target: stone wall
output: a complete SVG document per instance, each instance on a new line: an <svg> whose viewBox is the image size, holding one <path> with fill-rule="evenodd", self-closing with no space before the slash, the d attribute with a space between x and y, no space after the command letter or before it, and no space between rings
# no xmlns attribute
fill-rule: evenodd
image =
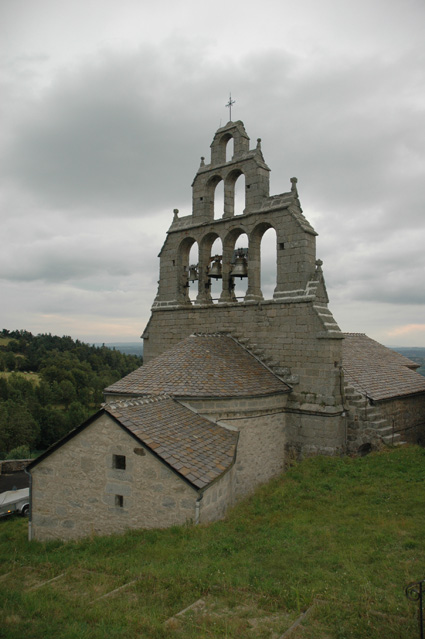
<svg viewBox="0 0 425 639"><path fill-rule="evenodd" d="M48 456L32 469L32 538L41 540L56 539L73 539L93 534L107 534L123 532L130 528L142 528L163 527L195 521L197 492L150 453L141 447L138 442L121 428L108 415L104 415ZM126 470L113 468L113 455L126 456ZM117 504L117 496L122 497L122 506Z"/></svg>
<svg viewBox="0 0 425 639"><path fill-rule="evenodd" d="M319 454L326 455L337 455L346 453L347 426L345 413L335 413L335 414L324 412L320 414L309 413L307 412L288 412L286 419L287 426L286 437L286 454L298 458Z"/></svg>
<svg viewBox="0 0 425 639"><path fill-rule="evenodd" d="M356 453L374 448L378 448L384 444L391 445L397 445L403 442L425 444L425 395L408 396L372 402L358 391L347 385L346 389L347 423L347 452Z"/></svg>
<svg viewBox="0 0 425 639"><path fill-rule="evenodd" d="M27 466L31 463L32 459L27 459L25 460L6 460L0 461L0 474L6 474L24 471Z"/></svg>
<svg viewBox="0 0 425 639"><path fill-rule="evenodd" d="M213 333L218 331L229 333L246 344L247 348L258 348L263 359L294 388L292 399L298 409L303 403L331 406L341 405L341 334L334 336L325 332L322 320L311 302L291 303L270 301L259 304L254 303L214 305L195 308L179 308L167 310L154 309L144 337L144 357L146 362L174 346L182 339L196 332Z"/></svg>
<svg viewBox="0 0 425 639"><path fill-rule="evenodd" d="M284 400L291 417L286 421L285 444L299 454L333 454L345 451L346 441L346 428L342 396L341 353L342 334L326 332L323 319L312 302L295 303L270 301L259 304L239 304L213 305L194 309L153 310L145 336L145 357L147 361L172 347L185 337L196 332L212 333L218 331L228 332L241 341L247 348L252 350L292 387L292 393Z"/></svg>
<svg viewBox="0 0 425 639"><path fill-rule="evenodd" d="M232 472L233 482L231 503L236 501L253 492L257 486L268 481L279 474L284 470L286 434L285 427L286 420L285 409L288 395L278 394L271 397L227 399L214 399L192 400L185 404L204 417L217 421L219 425L239 432L236 460Z"/></svg>
<svg viewBox="0 0 425 639"><path fill-rule="evenodd" d="M204 491L202 499L200 502L200 514L199 523L203 524L215 521L224 517L227 510L234 502L234 481L235 483L234 465L229 471L222 476Z"/></svg>
<svg viewBox="0 0 425 639"><path fill-rule="evenodd" d="M409 443L425 445L425 395L414 396L394 399L387 401L382 401L377 404L382 414L391 428L393 433L399 435L401 440Z"/></svg>

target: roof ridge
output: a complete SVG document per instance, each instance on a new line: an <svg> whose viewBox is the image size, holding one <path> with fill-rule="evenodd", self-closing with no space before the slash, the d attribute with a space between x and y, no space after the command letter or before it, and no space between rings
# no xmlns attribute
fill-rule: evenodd
<svg viewBox="0 0 425 639"><path fill-rule="evenodd" d="M217 331L215 332L196 332L192 333L189 337L231 337L230 333L223 331Z"/></svg>
<svg viewBox="0 0 425 639"><path fill-rule="evenodd" d="M112 402L106 402L101 404L101 408L106 409L128 408L128 407L144 405L165 400L166 399L173 399L170 395L164 392L156 394L152 394L144 396L134 397L127 399L122 398Z"/></svg>

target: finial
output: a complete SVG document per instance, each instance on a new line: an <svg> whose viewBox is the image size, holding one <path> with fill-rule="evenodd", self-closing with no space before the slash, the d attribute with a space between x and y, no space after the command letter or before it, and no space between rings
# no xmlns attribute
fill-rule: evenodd
<svg viewBox="0 0 425 639"><path fill-rule="evenodd" d="M321 259L317 259L315 263L316 267L316 272L322 272L322 268L323 262Z"/></svg>
<svg viewBox="0 0 425 639"><path fill-rule="evenodd" d="M231 93L229 93L229 100L227 104L225 106L229 108L229 121L232 121L231 111L233 103L234 104L235 104L235 100L232 100Z"/></svg>
<svg viewBox="0 0 425 639"><path fill-rule="evenodd" d="M205 157L201 156L201 161L200 166L203 167L205 166L205 161L204 163Z"/></svg>
<svg viewBox="0 0 425 639"><path fill-rule="evenodd" d="M294 177L290 179L292 185L291 188L291 192L295 195L293 196L298 197L298 193L296 183L297 185L298 179L295 177Z"/></svg>
<svg viewBox="0 0 425 639"><path fill-rule="evenodd" d="M257 150L261 151L261 138L257 138Z"/></svg>
<svg viewBox="0 0 425 639"><path fill-rule="evenodd" d="M178 215L179 211L177 208L173 210L174 216L173 221L177 220L178 219Z"/></svg>

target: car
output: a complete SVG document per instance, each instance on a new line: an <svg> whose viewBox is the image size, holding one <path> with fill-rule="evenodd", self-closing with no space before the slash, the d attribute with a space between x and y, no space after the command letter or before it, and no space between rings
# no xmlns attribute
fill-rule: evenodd
<svg viewBox="0 0 425 639"><path fill-rule="evenodd" d="M29 488L23 488L23 489L7 491L0 494L0 517L4 517L16 513L27 517L29 513Z"/></svg>

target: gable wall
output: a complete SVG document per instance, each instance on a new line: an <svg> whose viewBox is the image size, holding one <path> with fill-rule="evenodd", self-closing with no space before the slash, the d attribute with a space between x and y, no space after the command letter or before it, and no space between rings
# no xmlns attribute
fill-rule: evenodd
<svg viewBox="0 0 425 639"><path fill-rule="evenodd" d="M164 527L195 520L195 506L197 492L148 452L143 456L135 454L134 449L140 447L137 441L124 431L108 416L104 414L84 430L37 465L32 471L32 538L40 540L57 539L73 539L93 534L107 534L124 532L127 528L141 528ZM126 470L112 469L112 454L126 455ZM115 495L123 495L124 508L115 506Z"/></svg>

